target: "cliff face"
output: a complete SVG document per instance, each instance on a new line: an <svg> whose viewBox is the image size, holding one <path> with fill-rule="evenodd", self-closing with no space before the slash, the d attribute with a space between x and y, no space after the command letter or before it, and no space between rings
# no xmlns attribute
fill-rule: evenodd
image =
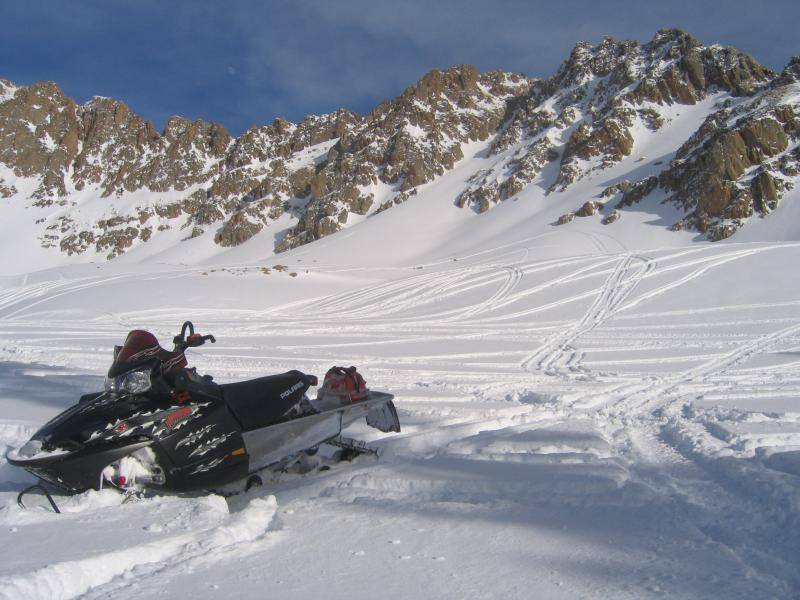
<svg viewBox="0 0 800 600"><path fill-rule="evenodd" d="M580 178L612 166L631 154L636 142L636 131L646 129L670 137L668 106L694 105L711 97L720 97L702 125L683 144L660 173L638 180L621 182L608 187L600 196L616 199L615 211L603 222L615 222L620 216L619 210L631 206L660 189L686 215L671 228L697 230L713 241L729 237L754 214L766 215L776 207L783 193L792 187L800 169L800 120L800 58L794 58L780 75L773 72L732 47L705 46L680 30L662 30L646 45L608 38L596 46L580 42L553 77L532 87L532 93L519 103L508 123L493 143L492 151L500 157L508 156L501 168L477 174L457 202L481 212L521 191L539 176L547 162L557 162L557 174L552 181L539 181L551 192L563 191ZM571 221L567 213L562 222Z"/></svg>
<svg viewBox="0 0 800 600"><path fill-rule="evenodd" d="M101 97L79 106L50 81L21 88L0 79L0 195L0 200L54 208L50 217L42 219L40 244L71 254L98 252L112 258L166 230L181 229L183 239L209 234L222 247L240 245L276 221L286 225L274 243L276 252L295 247L338 231L350 221L389 209L415 194L416 188L441 176L464 156L464 144L486 140L493 167L475 172L453 201L481 213L535 184L556 196L579 180L618 164L633 152L641 131L671 136L671 108L713 100L704 123L686 139L676 140L679 149L658 174L613 184L602 194L617 210L603 221L613 223L629 207L658 190L685 215L672 227L694 229L714 240L728 237L752 215L771 212L800 171L800 59L793 59L782 73L774 73L731 47L705 46L681 30L662 30L647 44L607 38L597 45L578 43L553 77L543 81L501 72L479 73L471 66L432 71L394 100L383 102L364 118L345 109L293 123L280 119L232 138L221 125L172 117L160 133L120 101ZM591 200L592 210L580 210L591 215L604 205ZM79 210L91 200L95 211Z"/></svg>

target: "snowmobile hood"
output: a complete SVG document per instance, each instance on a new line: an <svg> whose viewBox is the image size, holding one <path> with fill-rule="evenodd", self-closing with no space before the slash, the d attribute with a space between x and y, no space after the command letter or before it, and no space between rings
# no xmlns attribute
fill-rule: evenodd
<svg viewBox="0 0 800 600"><path fill-rule="evenodd" d="M55 417L38 430L31 439L41 443L44 452L53 452L59 450L73 450L81 447L96 438L119 422L129 417L138 403L133 396L117 396L107 393L85 395L79 403L69 408Z"/></svg>

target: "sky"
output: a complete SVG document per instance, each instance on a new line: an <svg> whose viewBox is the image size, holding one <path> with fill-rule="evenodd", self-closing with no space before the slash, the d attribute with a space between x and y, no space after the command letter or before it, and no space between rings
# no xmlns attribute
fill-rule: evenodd
<svg viewBox="0 0 800 600"><path fill-rule="evenodd" d="M22 85L51 79L81 104L95 95L117 97L160 130L168 117L175 114L222 123L235 136L253 124L264 125L279 116L293 121L345 107L364 115L382 100L396 96L431 69L469 63L483 70L501 69L541 77L550 76L578 40L600 41L605 35L647 42L660 27L681 27L702 41L736 46L772 69L780 70L800 49L796 28L800 20L800 1L664 0L551 0L547 2L512 0L344 0L140 1L104 0L0 0L0 77Z"/></svg>

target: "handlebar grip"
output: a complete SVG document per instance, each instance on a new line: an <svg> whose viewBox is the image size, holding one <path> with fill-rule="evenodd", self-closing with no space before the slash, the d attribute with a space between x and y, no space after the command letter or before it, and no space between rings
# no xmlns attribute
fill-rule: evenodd
<svg viewBox="0 0 800 600"><path fill-rule="evenodd" d="M203 336L200 334L191 334L186 340L186 345L190 347L195 347L203 345L207 341L211 341L213 344L216 341L213 335L207 335Z"/></svg>

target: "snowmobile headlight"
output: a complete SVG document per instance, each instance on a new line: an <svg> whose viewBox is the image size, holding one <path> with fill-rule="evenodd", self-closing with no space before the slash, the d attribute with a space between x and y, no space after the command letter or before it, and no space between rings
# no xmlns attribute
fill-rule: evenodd
<svg viewBox="0 0 800 600"><path fill-rule="evenodd" d="M151 388L151 384L150 369L134 370L113 378L107 377L105 381L105 388L107 392L126 394L138 394L143 393Z"/></svg>

